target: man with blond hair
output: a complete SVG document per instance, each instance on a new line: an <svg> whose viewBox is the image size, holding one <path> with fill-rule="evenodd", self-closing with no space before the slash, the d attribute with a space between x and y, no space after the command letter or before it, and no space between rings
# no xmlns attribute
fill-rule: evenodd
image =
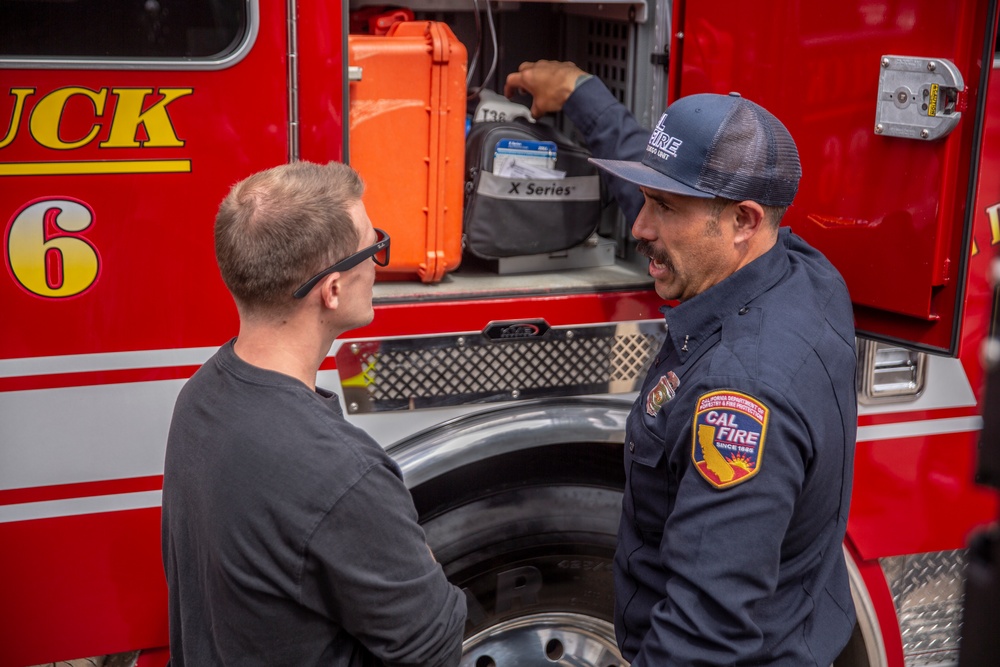
<svg viewBox="0 0 1000 667"><path fill-rule="evenodd" d="M171 661L173 665L458 665L467 606L462 592L450 584L429 550L412 501L397 465L367 434L345 421L337 395L316 386L317 371L338 335L372 322L375 266L389 263L389 237L371 224L362 201L363 183L348 165L298 162L259 172L236 184L220 206L215 225L216 256L222 277L236 304L240 322L238 336L224 345L184 386L175 405L166 451L162 524L163 557L168 586Z"/></svg>

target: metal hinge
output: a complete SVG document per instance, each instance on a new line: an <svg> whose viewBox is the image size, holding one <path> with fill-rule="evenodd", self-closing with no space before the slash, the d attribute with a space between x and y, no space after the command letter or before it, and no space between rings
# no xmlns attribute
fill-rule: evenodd
<svg viewBox="0 0 1000 667"><path fill-rule="evenodd" d="M921 58L892 55L883 55L880 60L879 89L874 132L880 135L921 140L933 140L946 136L955 128L965 108L965 84L961 74L953 63L945 59Z"/></svg>
<svg viewBox="0 0 1000 667"><path fill-rule="evenodd" d="M669 54L668 47L664 47L664 53L652 53L650 56L650 63L655 66L661 66L665 72L669 70Z"/></svg>
<svg viewBox="0 0 1000 667"><path fill-rule="evenodd" d="M890 402L912 401L922 394L926 383L927 366L925 353L866 339L858 339L857 393L859 402L866 405Z"/></svg>

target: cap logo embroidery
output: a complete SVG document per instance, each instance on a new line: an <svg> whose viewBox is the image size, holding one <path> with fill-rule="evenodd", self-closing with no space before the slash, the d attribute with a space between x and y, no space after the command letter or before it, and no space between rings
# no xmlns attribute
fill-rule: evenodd
<svg viewBox="0 0 1000 667"><path fill-rule="evenodd" d="M666 160L672 157L679 157L677 152L684 141L667 133L664 129L667 114L664 114L658 122L649 140L646 150L652 153L662 160Z"/></svg>
<svg viewBox="0 0 1000 667"><path fill-rule="evenodd" d="M662 407L664 403L669 402L675 395L676 390L679 386L679 379L673 371L669 371L666 375L661 377L655 387L648 392L645 405L647 414L654 417Z"/></svg>
<svg viewBox="0 0 1000 667"><path fill-rule="evenodd" d="M715 488L723 489L742 483L757 474L761 468L769 412L769 408L751 396L739 392L723 390L705 393L697 400L693 428L692 459L700 475Z"/></svg>

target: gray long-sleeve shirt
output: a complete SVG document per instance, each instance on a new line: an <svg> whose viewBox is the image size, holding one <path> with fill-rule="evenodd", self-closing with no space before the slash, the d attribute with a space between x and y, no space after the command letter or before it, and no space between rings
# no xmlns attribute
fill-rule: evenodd
<svg viewBox="0 0 1000 667"><path fill-rule="evenodd" d="M171 656L172 665L367 665L375 658L389 665L457 665L467 609L463 593L449 583L430 553L411 498L395 462L365 433L344 420L336 395L320 390L314 391L293 378L249 365L236 356L230 341L183 388L175 408L167 445L163 497L163 556L168 585Z"/></svg>

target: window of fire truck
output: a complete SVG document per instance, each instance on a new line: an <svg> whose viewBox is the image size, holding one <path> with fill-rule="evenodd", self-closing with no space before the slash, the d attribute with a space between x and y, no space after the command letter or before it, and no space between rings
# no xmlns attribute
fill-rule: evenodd
<svg viewBox="0 0 1000 667"><path fill-rule="evenodd" d="M59 0L8 0L0 3L0 57L145 58L216 58L234 51L246 35L255 0Z"/></svg>

